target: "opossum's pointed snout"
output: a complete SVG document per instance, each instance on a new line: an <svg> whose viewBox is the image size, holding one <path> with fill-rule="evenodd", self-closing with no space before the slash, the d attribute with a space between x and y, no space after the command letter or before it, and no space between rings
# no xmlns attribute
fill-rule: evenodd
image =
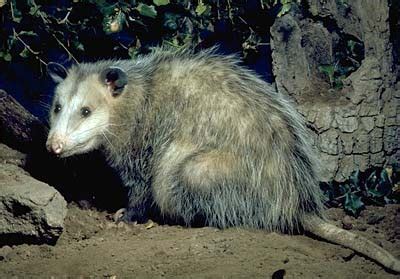
<svg viewBox="0 0 400 279"><path fill-rule="evenodd" d="M63 150L63 143L57 142L55 143L53 143L51 147L52 152L56 154L57 155L61 154Z"/></svg>
<svg viewBox="0 0 400 279"><path fill-rule="evenodd" d="M46 143L47 150L52 153L56 155L60 155L63 153L65 145L65 142L61 137L57 136L51 136L53 137L49 137Z"/></svg>

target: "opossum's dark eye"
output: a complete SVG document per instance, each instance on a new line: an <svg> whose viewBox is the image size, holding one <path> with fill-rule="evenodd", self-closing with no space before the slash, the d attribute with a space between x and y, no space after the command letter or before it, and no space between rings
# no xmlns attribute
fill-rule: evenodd
<svg viewBox="0 0 400 279"><path fill-rule="evenodd" d="M56 114L61 111L61 105L60 104L56 104L54 108L54 113L56 113Z"/></svg>
<svg viewBox="0 0 400 279"><path fill-rule="evenodd" d="M82 117L87 117L91 114L91 110L87 107L83 107L82 109L81 107L81 113Z"/></svg>

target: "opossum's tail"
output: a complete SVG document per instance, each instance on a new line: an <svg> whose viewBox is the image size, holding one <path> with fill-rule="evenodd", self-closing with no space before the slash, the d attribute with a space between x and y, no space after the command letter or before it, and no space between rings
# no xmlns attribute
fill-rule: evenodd
<svg viewBox="0 0 400 279"><path fill-rule="evenodd" d="M400 273L400 261L387 251L371 241L363 237L335 226L327 222L316 216L308 216L305 221L304 228L307 231L326 240L349 248L374 260L390 270Z"/></svg>

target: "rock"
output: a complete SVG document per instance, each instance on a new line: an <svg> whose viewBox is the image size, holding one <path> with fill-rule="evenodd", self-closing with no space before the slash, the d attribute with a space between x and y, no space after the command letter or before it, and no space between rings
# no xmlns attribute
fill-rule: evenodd
<svg viewBox="0 0 400 279"><path fill-rule="evenodd" d="M375 116L379 115L379 114L382 109L382 104L380 100L376 100L372 102L362 102L360 105L360 116ZM377 90L376 92L370 93L371 95L375 95L379 92Z"/></svg>
<svg viewBox="0 0 400 279"><path fill-rule="evenodd" d="M321 151L331 155L337 155L338 153L338 138L339 136L335 129L331 129L319 135L319 146Z"/></svg>
<svg viewBox="0 0 400 279"><path fill-rule="evenodd" d="M385 116L383 114L379 114L381 115L375 116L375 126L380 128L384 127L385 120Z"/></svg>
<svg viewBox="0 0 400 279"><path fill-rule="evenodd" d="M315 121L315 127L321 132L328 130L332 125L333 119L333 113L331 108L325 106L325 107L318 106L314 109L316 109L316 117L314 121Z"/></svg>
<svg viewBox="0 0 400 279"><path fill-rule="evenodd" d="M337 114L335 119L337 124L338 124L338 127L342 132L351 133L358 129L358 122L356 117L343 117L343 115L339 114Z"/></svg>
<svg viewBox="0 0 400 279"><path fill-rule="evenodd" d="M17 166L22 167L25 165L26 161L26 155L9 147L6 145L0 143L0 163L5 164L12 164Z"/></svg>
<svg viewBox="0 0 400 279"><path fill-rule="evenodd" d="M353 136L352 134L348 134L344 133L340 135L341 149L342 147L341 152L342 152L346 155L348 155L352 154L353 150L354 143Z"/></svg>
<svg viewBox="0 0 400 279"><path fill-rule="evenodd" d="M384 134L383 138L384 150L389 153L394 153L394 151L400 149L400 126L388 126L384 128Z"/></svg>
<svg viewBox="0 0 400 279"><path fill-rule="evenodd" d="M277 18L274 25L271 28L271 34L274 38L272 42L274 51L272 52L274 67L275 68L274 72L279 72L277 79L277 86L279 91L286 94L297 94L303 90L310 87L310 81L307 77L307 67L308 63L306 51L301 45L302 36L301 27L297 19L288 14L281 18ZM285 49L289 44L290 41L290 46L285 51Z"/></svg>
<svg viewBox="0 0 400 279"><path fill-rule="evenodd" d="M383 129L381 128L376 128L372 130L373 131L369 134L370 136L370 152L374 154L379 152L382 151L383 147Z"/></svg>
<svg viewBox="0 0 400 279"><path fill-rule="evenodd" d="M55 189L44 183L36 180L28 175L25 171L15 165L7 164L0 164L0 244L7 244L28 242L29 243L54 243L58 238L63 230L64 219L67 212L67 205L65 200Z"/></svg>
<svg viewBox="0 0 400 279"><path fill-rule="evenodd" d="M372 225L377 224L385 218L385 215L380 213L376 213L376 212L372 214L373 215L368 216L367 220L367 224Z"/></svg>
<svg viewBox="0 0 400 279"><path fill-rule="evenodd" d="M378 152L380 153L371 154L370 157L370 163L375 166L380 166L381 168L385 162L385 156L384 152Z"/></svg>
<svg viewBox="0 0 400 279"><path fill-rule="evenodd" d="M338 171L336 172L335 179L337 181L345 181L351 174L354 169L356 169L358 168L355 168L354 157L354 155L347 155L342 158L339 161Z"/></svg>
<svg viewBox="0 0 400 279"><path fill-rule="evenodd" d="M323 153L321 153L320 160L321 164L320 168L321 170L320 177L321 181L326 182L330 180L331 180L332 173L335 175L338 169L338 157L336 156L330 155Z"/></svg>
<svg viewBox="0 0 400 279"><path fill-rule="evenodd" d="M24 108L12 97L3 90L0 89L0 142L4 143L13 148L25 153L28 153L33 150L43 148L47 133L45 126L41 123L42 122Z"/></svg>
<svg viewBox="0 0 400 279"><path fill-rule="evenodd" d="M342 225L343 229L347 230L351 230L353 228L353 224L354 222L350 216L346 215L342 220Z"/></svg>
<svg viewBox="0 0 400 279"><path fill-rule="evenodd" d="M365 171L368 168L369 164L369 158L368 154L360 154L362 155L355 154L354 157L354 163L357 169L361 171Z"/></svg>
<svg viewBox="0 0 400 279"><path fill-rule="evenodd" d="M355 137L354 145L353 147L353 151L354 153L359 154L368 153L369 151L369 138L370 136L364 132L359 132Z"/></svg>
<svg viewBox="0 0 400 279"><path fill-rule="evenodd" d="M10 246L6 245L0 248L0 261L6 259L7 257L13 249Z"/></svg>
<svg viewBox="0 0 400 279"><path fill-rule="evenodd" d="M374 129L375 125L374 117L362 117L361 120L361 124L364 130L368 132L372 131Z"/></svg>

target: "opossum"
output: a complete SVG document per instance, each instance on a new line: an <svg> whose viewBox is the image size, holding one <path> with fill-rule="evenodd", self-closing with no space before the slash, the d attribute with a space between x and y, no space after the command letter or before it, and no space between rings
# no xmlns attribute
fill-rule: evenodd
<svg viewBox="0 0 400 279"><path fill-rule="evenodd" d="M55 62L48 65L49 74L57 83L50 116L50 129L46 145L49 151L61 157L89 152L94 149L101 149L110 165L115 169L129 190L129 203L123 216L126 221L144 221L150 207L156 207L162 216L181 221L190 226L197 219L203 220L206 225L222 228L237 226L255 228L284 233L292 233L304 230L329 241L348 247L376 261L389 269L400 272L400 261L379 246L364 238L334 226L326 220L323 195L319 187L319 161L313 150L310 137L303 119L289 99L275 90L253 72L240 65L239 60L234 56L221 56L212 51L175 51L164 48L159 48L147 55L141 56L134 60L110 60L74 65L68 70Z"/></svg>

